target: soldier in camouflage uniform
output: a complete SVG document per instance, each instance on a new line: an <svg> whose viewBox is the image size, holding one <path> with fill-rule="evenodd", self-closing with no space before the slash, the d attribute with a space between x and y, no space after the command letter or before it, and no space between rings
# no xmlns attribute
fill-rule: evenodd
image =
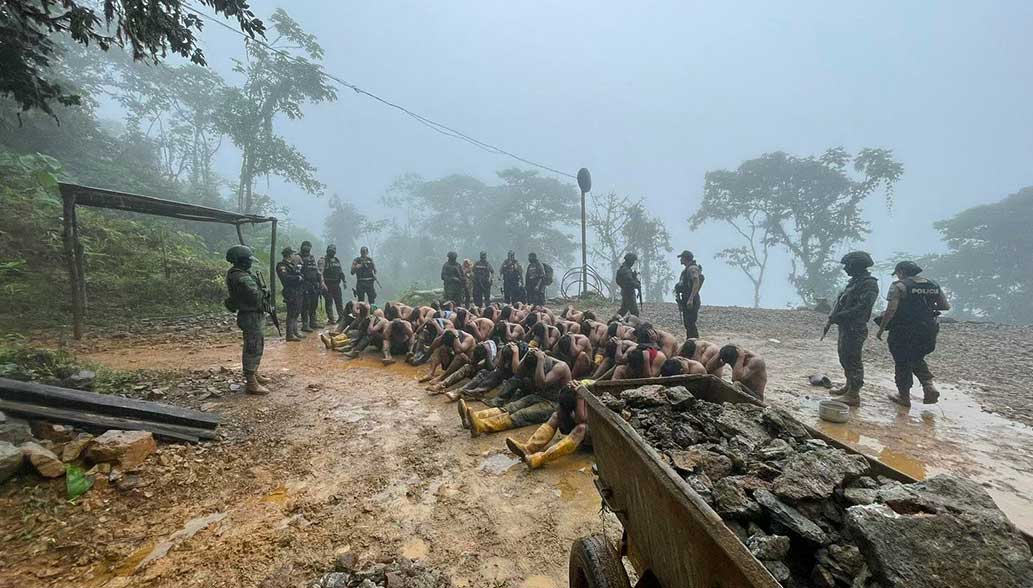
<svg viewBox="0 0 1033 588"><path fill-rule="evenodd" d="M452 302L457 305L463 304L464 298L464 276L462 268L457 261L457 252L449 252L447 255L447 260L443 265L441 271L441 278L443 282L444 290L444 300Z"/></svg>
<svg viewBox="0 0 1033 588"><path fill-rule="evenodd" d="M246 381L245 391L249 394L262 395L269 393L269 389L264 386L270 381L257 373L264 350L264 337L265 315L268 309L268 292L261 287L259 278L250 270L253 260L251 248L241 245L230 247L226 255L226 260L233 264L226 276L226 283L229 297L226 301L227 308L237 313L237 324L243 334L242 365Z"/></svg>
<svg viewBox="0 0 1033 588"><path fill-rule="evenodd" d="M627 253L624 258L624 262L618 270L615 277L615 281L620 288L621 292L621 306L617 313L622 316L629 314L639 316L640 312L637 302L637 295L641 288L641 283L635 271L631 269L637 260L637 255L633 253Z"/></svg>
<svg viewBox="0 0 1033 588"><path fill-rule="evenodd" d="M286 341L300 341L302 337L299 331L299 324L302 310L304 281L300 266L294 262L294 251L289 246L282 250L283 259L276 266L276 272L282 286L282 295L286 305Z"/></svg>
<svg viewBox="0 0 1033 588"><path fill-rule="evenodd" d="M862 355L863 346L868 334L867 324L871 317L873 306L879 295L878 281L868 270L875 263L867 252L856 251L846 254L841 261L845 272L850 276L850 280L837 298L832 312L827 319L826 330L833 324L838 325L838 339L837 346L839 358L847 383L831 393L837 399L851 406L860 406L860 391L864 382L864 371Z"/></svg>
<svg viewBox="0 0 1033 588"><path fill-rule="evenodd" d="M302 261L302 272L304 279L304 293L301 323L301 330L307 332L314 331L322 326L316 322L316 314L322 289L322 277L319 271L317 259L311 252L312 244L308 241L303 241L300 248L300 254Z"/></svg>
<svg viewBox="0 0 1033 588"><path fill-rule="evenodd" d="M356 276L356 284L355 295L358 301L363 301L367 299L370 305L375 303L376 294L375 287L377 270L374 262L368 254L369 250L364 245L360 250L360 256L355 258L351 264L350 273Z"/></svg>

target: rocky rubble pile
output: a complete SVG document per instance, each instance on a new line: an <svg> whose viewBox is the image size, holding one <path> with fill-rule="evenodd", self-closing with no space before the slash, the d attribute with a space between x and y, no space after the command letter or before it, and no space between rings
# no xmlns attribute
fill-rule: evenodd
<svg viewBox="0 0 1033 588"><path fill-rule="evenodd" d="M723 519L728 527L784 587L917 588L952 585L971 587L1017 587L1033 585L1033 565L1030 549L1021 535L978 484L944 474L913 485L874 475L866 458L830 446L809 434L806 428L781 409L745 404L715 404L694 398L684 387L651 386L624 391L619 398L606 393L601 400L612 410L621 414Z"/></svg>
<svg viewBox="0 0 1033 588"><path fill-rule="evenodd" d="M402 557L361 567L353 553L345 553L338 556L335 563L335 570L310 583L309 588L374 588L378 587L395 588L452 588L452 581L441 572L425 567L421 563Z"/></svg>

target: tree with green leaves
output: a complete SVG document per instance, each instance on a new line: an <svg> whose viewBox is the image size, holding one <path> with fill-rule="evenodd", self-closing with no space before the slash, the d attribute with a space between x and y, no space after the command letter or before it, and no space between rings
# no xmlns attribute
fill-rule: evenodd
<svg viewBox="0 0 1033 588"><path fill-rule="evenodd" d="M128 47L134 60L150 60L157 63L171 51L201 66L206 64L204 53L198 45L196 35L203 27L202 17L181 0L163 0L155 2L143 2L132 0L105 0L87 2L82 0L5 0L0 6L0 96L14 99L23 111L35 109L54 115L53 104L80 104L81 95L54 78L49 68L59 52L55 36L68 35L77 43L96 46L106 51L113 46ZM247 0L198 0L197 4L210 8L219 15L236 20L240 30L252 37L264 35L264 24L251 11Z"/></svg>
<svg viewBox="0 0 1033 588"><path fill-rule="evenodd" d="M269 202L255 194L254 185L257 178L272 175L279 176L313 194L321 194L325 186L316 178L314 167L298 149L274 132L273 121L279 114L293 120L303 118L302 106L307 102L336 101L336 91L323 74L320 63L324 52L314 35L307 33L282 9L277 9L271 17L275 37L267 44L247 43L247 57L244 61L236 60L234 70L245 78L244 87L232 89L224 94L224 104L220 116L220 123L224 131L241 151L241 166L237 191L238 209L246 213L254 212Z"/></svg>
<svg viewBox="0 0 1033 588"><path fill-rule="evenodd" d="M1033 324L1033 306L1029 301L1033 291L1033 242L1033 187L1027 187L998 202L969 208L949 219L934 223L950 250L944 254L927 256L918 260L926 275L942 284L950 293L953 315L971 319L1026 325Z"/></svg>
<svg viewBox="0 0 1033 588"><path fill-rule="evenodd" d="M903 166L893 158L892 150L877 148L862 149L855 157L838 147L829 149L820 156L798 157L781 152L770 153L743 163L736 171L723 170L708 172L705 177L704 196L700 208L689 220L692 227L713 220L736 224L748 245L743 248L725 250L718 255L743 270L754 281L758 296L767 258L766 246L782 246L790 253L792 268L789 279L804 302L811 302L817 297L830 296L835 289L839 270L835 255L843 245L861 240L871 229L862 217L862 203L880 188L885 192L887 209L892 208L893 188L903 173ZM852 167L857 177L852 177L847 170Z"/></svg>

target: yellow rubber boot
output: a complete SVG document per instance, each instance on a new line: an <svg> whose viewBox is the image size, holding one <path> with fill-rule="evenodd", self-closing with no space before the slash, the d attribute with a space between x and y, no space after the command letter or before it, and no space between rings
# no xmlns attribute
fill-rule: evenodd
<svg viewBox="0 0 1033 588"><path fill-rule="evenodd" d="M574 442L571 437L567 436L549 448L544 452L535 453L527 456L524 460L530 470L537 469L545 464L556 460L572 453L576 450L579 444Z"/></svg>
<svg viewBox="0 0 1033 588"><path fill-rule="evenodd" d="M339 335L330 337L330 349L339 349L347 346L351 343L351 339L346 335Z"/></svg>
<svg viewBox="0 0 1033 588"><path fill-rule="evenodd" d="M542 450L552 439L556 432L556 428L547 422L543 424L535 431L527 442L523 444L510 437L506 437L506 444L509 449L522 460L525 460L529 454L533 454Z"/></svg>
<svg viewBox="0 0 1033 588"><path fill-rule="evenodd" d="M471 412L465 400L459 400L457 407L458 412L463 428L469 428L469 413ZM478 411L475 414L482 419L488 417L497 415L503 412L501 408L491 408Z"/></svg>
<svg viewBox="0 0 1033 588"><path fill-rule="evenodd" d="M494 415L482 417L478 413L474 413L468 409L468 418L470 429L471 437L476 437L484 433L492 433L512 429L513 425L511 416L507 413L503 412Z"/></svg>

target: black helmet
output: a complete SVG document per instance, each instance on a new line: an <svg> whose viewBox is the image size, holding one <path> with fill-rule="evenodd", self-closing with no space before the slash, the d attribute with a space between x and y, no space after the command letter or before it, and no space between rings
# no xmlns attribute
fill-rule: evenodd
<svg viewBox="0 0 1033 588"><path fill-rule="evenodd" d="M294 254L294 250L290 247L289 246L282 249L281 254L286 257L288 256L292 256Z"/></svg>
<svg viewBox="0 0 1033 588"><path fill-rule="evenodd" d="M902 273L906 276L912 276L917 275L924 270L914 261L906 260L896 264L893 274Z"/></svg>
<svg viewBox="0 0 1033 588"><path fill-rule="evenodd" d="M626 263L632 263L636 261L637 261L637 255L634 253L627 253L624 257L625 264Z"/></svg>
<svg viewBox="0 0 1033 588"><path fill-rule="evenodd" d="M448 259L454 261L457 257L457 253L453 251L451 251L447 253L447 255Z"/></svg>
<svg viewBox="0 0 1033 588"><path fill-rule="evenodd" d="M228 249L226 256L226 262L235 263L240 259L249 258L253 256L252 250L248 247L243 245L237 245Z"/></svg>
<svg viewBox="0 0 1033 588"><path fill-rule="evenodd" d="M336 252L337 249L335 244L328 244L327 247L327 251L332 251Z"/></svg>
<svg viewBox="0 0 1033 588"><path fill-rule="evenodd" d="M506 257L513 258L515 257L515 253L513 250L509 250Z"/></svg>
<svg viewBox="0 0 1033 588"><path fill-rule="evenodd" d="M536 261L537 259L537 254L533 252L529 253L528 257L530 261Z"/></svg>
<svg viewBox="0 0 1033 588"><path fill-rule="evenodd" d="M310 241L306 240L301 243L301 247L303 248L306 247L311 247L311 245L312 245Z"/></svg>
<svg viewBox="0 0 1033 588"><path fill-rule="evenodd" d="M852 251L843 256L840 263L846 266L849 265L858 265L865 268L873 266L874 262L870 255L866 252L862 251Z"/></svg>
<svg viewBox="0 0 1033 588"><path fill-rule="evenodd" d="M480 254L480 259L485 260L487 257L487 252L483 251L481 251Z"/></svg>
<svg viewBox="0 0 1033 588"><path fill-rule="evenodd" d="M368 247L364 246L363 245L360 249L360 253L363 254L365 254L369 252Z"/></svg>

